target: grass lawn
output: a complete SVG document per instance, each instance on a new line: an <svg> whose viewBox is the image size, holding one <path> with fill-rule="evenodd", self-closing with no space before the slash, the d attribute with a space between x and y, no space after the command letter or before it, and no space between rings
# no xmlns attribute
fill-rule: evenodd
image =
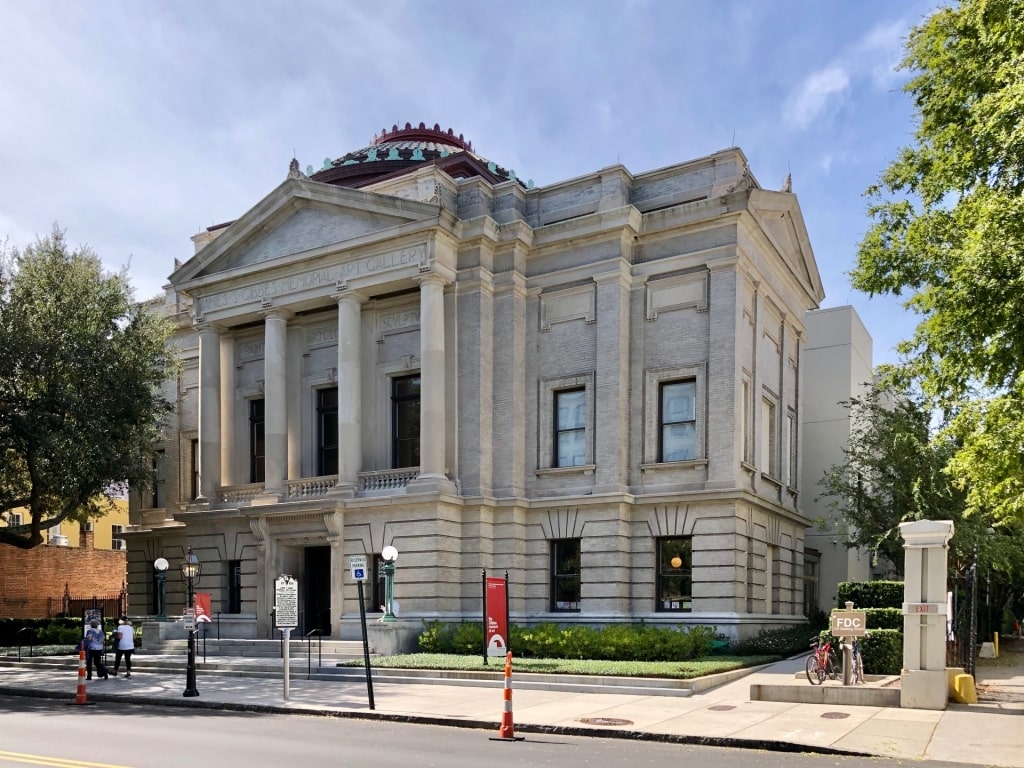
<svg viewBox="0 0 1024 768"><path fill-rule="evenodd" d="M778 660L779 656L751 656L741 657L724 655L708 657L682 662L650 662L525 658L513 658L513 672L537 673L690 679L767 663ZM504 659L492 658L485 667L481 656L417 653L371 658L371 667L384 668L501 672L504 668ZM338 663L338 666L363 667L362 658Z"/></svg>

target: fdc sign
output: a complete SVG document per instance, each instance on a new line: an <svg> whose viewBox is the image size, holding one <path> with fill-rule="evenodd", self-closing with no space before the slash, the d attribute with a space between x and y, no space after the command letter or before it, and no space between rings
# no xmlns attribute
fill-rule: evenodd
<svg viewBox="0 0 1024 768"><path fill-rule="evenodd" d="M866 611L834 611L831 615L831 631L834 636L841 637L856 637L863 636L867 633L866 622Z"/></svg>

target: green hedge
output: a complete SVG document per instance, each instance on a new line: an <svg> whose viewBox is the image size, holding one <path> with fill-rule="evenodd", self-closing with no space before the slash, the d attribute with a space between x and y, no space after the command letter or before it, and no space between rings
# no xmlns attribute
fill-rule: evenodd
<svg viewBox="0 0 1024 768"><path fill-rule="evenodd" d="M864 582L842 582L838 584L837 593L837 607L842 611L847 601L853 601L855 611L867 608L897 608L902 610L902 606L904 594L904 583L897 581L883 581L879 580Z"/></svg>
<svg viewBox="0 0 1024 768"><path fill-rule="evenodd" d="M810 638L820 629L809 624L800 624L785 628L767 629L762 630L752 637L739 642L733 646L732 651L735 655L741 656L754 655L769 655L788 656L807 651L810 646Z"/></svg>
<svg viewBox="0 0 1024 768"><path fill-rule="evenodd" d="M883 629L894 630L902 632L903 628L903 616L901 608L864 608L866 615L866 625L868 630Z"/></svg>
<svg viewBox="0 0 1024 768"><path fill-rule="evenodd" d="M710 654L715 638L714 629L702 626L670 628L645 625L611 625L601 628L574 625L563 628L553 623L543 623L530 627L512 626L510 633L510 648L518 657L636 661L684 661ZM481 654L483 642L483 628L480 622L450 624L424 621L424 630L418 640L420 650L427 653Z"/></svg>

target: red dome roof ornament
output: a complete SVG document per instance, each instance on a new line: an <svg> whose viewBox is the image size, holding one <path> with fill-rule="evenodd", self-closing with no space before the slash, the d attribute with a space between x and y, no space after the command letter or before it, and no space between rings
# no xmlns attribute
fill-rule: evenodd
<svg viewBox="0 0 1024 768"><path fill-rule="evenodd" d="M439 124L435 123L432 128L428 128L424 122L420 122L417 127L413 127L408 121L402 129L396 124L389 130L384 128L379 135L375 134L372 140L372 146L378 146L384 143L398 141L411 141L430 142L458 147L467 151L472 151L472 143L464 138L463 134L456 135L451 127L446 131L441 130Z"/></svg>

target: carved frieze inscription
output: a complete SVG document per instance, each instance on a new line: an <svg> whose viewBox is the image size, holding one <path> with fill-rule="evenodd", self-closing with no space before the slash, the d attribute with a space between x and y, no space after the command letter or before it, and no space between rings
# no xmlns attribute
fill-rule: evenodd
<svg viewBox="0 0 1024 768"><path fill-rule="evenodd" d="M338 329L336 324L332 325L325 325L309 328L307 332L307 344L309 349L314 349L323 347L334 346L337 344L338 334Z"/></svg>
<svg viewBox="0 0 1024 768"><path fill-rule="evenodd" d="M242 341L238 343L238 352L240 361L245 362L262 359L264 358L265 348L265 339Z"/></svg>
<svg viewBox="0 0 1024 768"><path fill-rule="evenodd" d="M200 314L252 302L265 302L304 291L321 287L341 287L349 280L399 269L413 265L418 265L421 271L428 269L430 261L425 243L414 247L360 258L344 263L309 272L292 275L202 297L199 302Z"/></svg>
<svg viewBox="0 0 1024 768"><path fill-rule="evenodd" d="M380 315L377 322L376 342L383 343L387 335L413 329L418 328L420 323L420 315L418 309L409 309Z"/></svg>

